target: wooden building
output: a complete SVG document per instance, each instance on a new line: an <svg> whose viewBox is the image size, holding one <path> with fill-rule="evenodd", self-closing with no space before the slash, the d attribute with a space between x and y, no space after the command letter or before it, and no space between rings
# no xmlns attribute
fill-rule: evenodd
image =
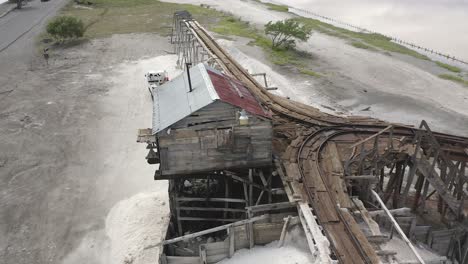
<svg viewBox="0 0 468 264"><path fill-rule="evenodd" d="M229 169L240 168L257 168L271 165L272 159L272 133L271 114L266 110L262 106L243 84L203 64L198 64L171 81L159 87L154 90L153 119L152 133L156 136L157 158L160 162L160 166L155 178L168 178L178 175L185 175Z"/></svg>

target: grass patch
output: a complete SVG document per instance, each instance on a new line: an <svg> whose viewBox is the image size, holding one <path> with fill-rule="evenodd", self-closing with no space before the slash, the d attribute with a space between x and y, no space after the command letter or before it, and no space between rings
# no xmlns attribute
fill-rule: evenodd
<svg viewBox="0 0 468 264"><path fill-rule="evenodd" d="M232 16L225 16L215 25L209 27L211 31L219 34L229 36L227 35L232 35L249 38L256 39L260 36L255 28L251 27L249 23L236 18Z"/></svg>
<svg viewBox="0 0 468 264"><path fill-rule="evenodd" d="M439 67L444 68L452 72L456 73L460 73L461 71L461 69L455 66L454 66L447 64L437 61L435 62Z"/></svg>
<svg viewBox="0 0 468 264"><path fill-rule="evenodd" d="M207 28L212 31L225 36L238 36L251 39L250 45L256 45L263 49L271 62L277 65L289 65L297 68L301 73L316 77L320 76L316 73L305 68L305 60L309 58L309 54L300 52L294 49L271 49L272 44L270 39L249 23L236 18L231 15L221 12L211 8L186 4L178 4L161 2L154 0L93 0L93 4L84 8L78 7L73 3L67 4L60 14L78 17L85 23L86 30L85 35L85 39L105 37L115 34L138 33L150 32L168 36L171 32L173 20L173 14L175 11L186 10L191 13L194 18ZM283 11L287 12L287 7L273 4L266 4L271 9L277 11ZM47 39L46 35L40 38Z"/></svg>
<svg viewBox="0 0 468 264"><path fill-rule="evenodd" d="M385 51L394 52L403 54L415 57L421 59L426 60L430 60L428 57L391 41L391 39L380 34L372 33L373 34L367 33L356 32L342 28L337 27L327 23L321 22L320 20L309 18L299 17L294 19L315 31L319 32L344 39L353 40L355 41L358 40L364 44L372 47L381 49ZM354 42L352 42L351 45L355 46Z"/></svg>
<svg viewBox="0 0 468 264"><path fill-rule="evenodd" d="M80 8L71 2L62 10L60 15L67 15L79 17L85 24L87 29L85 33L86 38L106 37L115 34L153 32L163 35L168 35L171 33L173 13L176 11L185 10L189 11L200 23L209 25L215 23L221 19L222 13L215 10L193 5L168 3L151 0L93 0L93 5L89 6L91 8Z"/></svg>
<svg viewBox="0 0 468 264"><path fill-rule="evenodd" d="M303 74L309 75L310 76L318 78L323 76L322 75L318 73L307 69L301 68L298 70Z"/></svg>
<svg viewBox="0 0 468 264"><path fill-rule="evenodd" d="M352 43L351 41L351 45L357 48L363 49L367 49L374 50L376 49L372 47L361 42L357 41L353 41Z"/></svg>
<svg viewBox="0 0 468 264"><path fill-rule="evenodd" d="M280 5L276 4L263 2L259 0L254 0L257 2L265 6L270 10L281 12L289 12L289 10L288 6L284 5Z"/></svg>
<svg viewBox="0 0 468 264"><path fill-rule="evenodd" d="M305 55L295 50L279 49L272 49L272 41L261 32L247 22L245 22L231 16L226 16L215 25L209 27L212 31L226 36L233 35L253 39L249 44L258 46L262 48L268 56L273 63L277 65L294 65L298 66L301 65L300 58Z"/></svg>
<svg viewBox="0 0 468 264"><path fill-rule="evenodd" d="M450 74L440 74L442 75L438 75L438 77L443 79L448 80L461 84L465 86L468 86L468 81L458 76Z"/></svg>
<svg viewBox="0 0 468 264"><path fill-rule="evenodd" d="M270 3L264 3L268 8L270 10L281 12L289 12L289 10L288 6L283 5L279 5Z"/></svg>

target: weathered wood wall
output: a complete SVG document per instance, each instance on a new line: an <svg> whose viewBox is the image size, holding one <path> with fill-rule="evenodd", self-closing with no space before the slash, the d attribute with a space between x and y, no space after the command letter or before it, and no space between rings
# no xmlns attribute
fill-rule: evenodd
<svg viewBox="0 0 468 264"><path fill-rule="evenodd" d="M201 256L171 256L161 255L161 263L174 264L198 264L200 263L213 264L231 256L232 253L240 249L249 248L249 241L247 237L247 232L245 226L241 226L233 228L233 239L227 238L223 241L203 244L201 246L204 252L199 254ZM276 218L271 220L275 222L270 223L266 222L253 224L254 240L255 245L264 245L280 239L281 231L283 226L283 222L276 222L278 221L288 214L278 214Z"/></svg>
<svg viewBox="0 0 468 264"><path fill-rule="evenodd" d="M169 128L157 133L161 161L160 174L165 175L185 174L231 168L258 167L269 165L272 161L272 126L270 120L260 117L249 115L249 125L243 126L239 125L238 117L240 109L224 102L217 101L176 123Z"/></svg>

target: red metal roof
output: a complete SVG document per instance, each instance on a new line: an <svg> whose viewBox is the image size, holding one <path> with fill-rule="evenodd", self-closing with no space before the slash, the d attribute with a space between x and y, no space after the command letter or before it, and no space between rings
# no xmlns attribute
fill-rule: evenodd
<svg viewBox="0 0 468 264"><path fill-rule="evenodd" d="M213 71L209 69L206 69L209 75L212 83L217 93L221 100L225 102L241 108L250 113L253 114L269 118L271 118L271 113L268 111L263 109L261 105L248 89L240 82L227 76L221 74Z"/></svg>

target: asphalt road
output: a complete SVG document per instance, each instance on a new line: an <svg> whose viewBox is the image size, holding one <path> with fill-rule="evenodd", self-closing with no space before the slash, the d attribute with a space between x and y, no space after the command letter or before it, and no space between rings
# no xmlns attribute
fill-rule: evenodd
<svg viewBox="0 0 468 264"><path fill-rule="evenodd" d="M48 19L54 16L60 8L64 6L69 0L51 0L47 2L41 2L38 0L32 0L25 5L21 10L14 10L2 18L0 18L0 64L7 63L6 58L8 58L8 62L9 64L18 62L21 63L27 62L34 54L34 43L38 34L42 31Z"/></svg>

